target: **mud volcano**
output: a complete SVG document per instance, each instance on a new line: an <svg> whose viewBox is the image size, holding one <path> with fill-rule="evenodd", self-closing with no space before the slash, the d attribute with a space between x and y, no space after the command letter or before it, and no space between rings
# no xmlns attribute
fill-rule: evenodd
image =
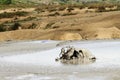
<svg viewBox="0 0 120 80"><path fill-rule="evenodd" d="M67 47L63 47L61 50L60 55L59 53L59 58L54 59L57 61L59 61L64 64L88 64L92 63L96 61L96 57L92 54L91 53L90 51L86 49L82 49L71 46L65 46Z"/></svg>

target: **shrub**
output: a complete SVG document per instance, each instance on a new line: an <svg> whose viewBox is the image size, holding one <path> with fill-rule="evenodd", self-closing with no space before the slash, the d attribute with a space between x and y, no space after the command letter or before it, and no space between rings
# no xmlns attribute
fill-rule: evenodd
<svg viewBox="0 0 120 80"><path fill-rule="evenodd" d="M50 16L59 16L61 14L57 12L54 13L47 15Z"/></svg>
<svg viewBox="0 0 120 80"><path fill-rule="evenodd" d="M16 30L20 27L18 26L21 26L20 23L16 22L11 26L11 30Z"/></svg>
<svg viewBox="0 0 120 80"><path fill-rule="evenodd" d="M40 7L36 8L35 11L39 13L44 12L46 11L42 8Z"/></svg>
<svg viewBox="0 0 120 80"><path fill-rule="evenodd" d="M98 9L98 12L105 12L106 11L104 6L100 6Z"/></svg>
<svg viewBox="0 0 120 80"><path fill-rule="evenodd" d="M25 16L29 13L28 12L20 11L22 12L17 12L11 13L5 12L0 14L0 18L11 18L15 16Z"/></svg>
<svg viewBox="0 0 120 80"><path fill-rule="evenodd" d="M45 28L46 29L50 29L52 26L53 25L56 23L52 22L50 23L48 23Z"/></svg>
<svg viewBox="0 0 120 80"><path fill-rule="evenodd" d="M74 8L73 6L68 6L68 7L67 11L70 12L75 9Z"/></svg>
<svg viewBox="0 0 120 80"><path fill-rule="evenodd" d="M33 23L27 28L30 29L35 29L37 25L34 23Z"/></svg>
<svg viewBox="0 0 120 80"><path fill-rule="evenodd" d="M12 0L0 0L0 3L3 4L11 4L12 2Z"/></svg>
<svg viewBox="0 0 120 80"><path fill-rule="evenodd" d="M22 20L19 20L19 22L22 21L20 22L25 21L29 21L37 19L35 18L37 17L32 17L30 16Z"/></svg>
<svg viewBox="0 0 120 80"><path fill-rule="evenodd" d="M61 11L63 11L67 8L64 6L59 6L58 10Z"/></svg>
<svg viewBox="0 0 120 80"><path fill-rule="evenodd" d="M76 15L78 13L66 13L61 16L65 16Z"/></svg>
<svg viewBox="0 0 120 80"><path fill-rule="evenodd" d="M51 12L57 11L57 9L55 8L49 8L48 11Z"/></svg>
<svg viewBox="0 0 120 80"><path fill-rule="evenodd" d="M0 32L2 32L6 31L6 30L3 25L4 24L0 24Z"/></svg>

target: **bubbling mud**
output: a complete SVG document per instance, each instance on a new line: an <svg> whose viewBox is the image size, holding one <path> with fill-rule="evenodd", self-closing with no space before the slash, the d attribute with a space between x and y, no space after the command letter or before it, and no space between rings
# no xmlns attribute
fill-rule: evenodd
<svg viewBox="0 0 120 80"><path fill-rule="evenodd" d="M54 59L57 61L59 61L64 64L75 64L73 65L82 64L88 64L92 63L96 61L96 57L93 55L92 54L89 50L85 49L76 48L72 46L68 46L61 48L61 51L59 55L59 58Z"/></svg>

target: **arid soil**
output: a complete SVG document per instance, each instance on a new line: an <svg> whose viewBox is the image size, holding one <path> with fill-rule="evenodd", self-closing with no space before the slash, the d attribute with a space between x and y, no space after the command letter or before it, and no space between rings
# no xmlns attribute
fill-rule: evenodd
<svg viewBox="0 0 120 80"><path fill-rule="evenodd" d="M7 12L11 13L19 11L24 11L29 12L29 14L25 16L14 16L11 18L2 18L0 19L0 23L3 24L3 23L7 25L8 23L12 23L16 21L20 23L18 30L0 32L0 41L13 40L74 40L99 39L116 39L120 38L120 11L102 12L95 12L95 9L83 9L81 10L76 8L70 12L66 11L68 10L60 11L51 11L53 12L48 11L44 11L42 12L36 11L36 8L18 9L13 9L13 7L10 11L10 9L6 10L1 10L0 13Z"/></svg>

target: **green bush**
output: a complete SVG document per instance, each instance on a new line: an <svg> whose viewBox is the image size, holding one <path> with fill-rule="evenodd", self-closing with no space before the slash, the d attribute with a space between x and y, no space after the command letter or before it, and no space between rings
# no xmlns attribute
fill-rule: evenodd
<svg viewBox="0 0 120 80"><path fill-rule="evenodd" d="M12 0L0 0L0 3L3 4L11 4L12 2Z"/></svg>

